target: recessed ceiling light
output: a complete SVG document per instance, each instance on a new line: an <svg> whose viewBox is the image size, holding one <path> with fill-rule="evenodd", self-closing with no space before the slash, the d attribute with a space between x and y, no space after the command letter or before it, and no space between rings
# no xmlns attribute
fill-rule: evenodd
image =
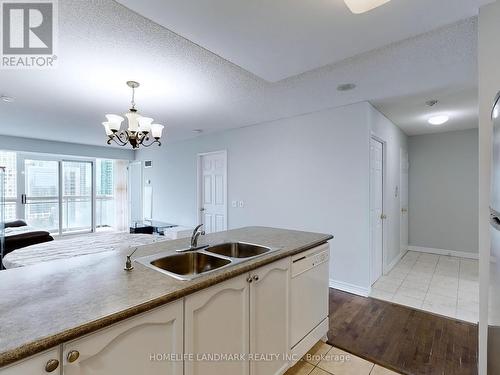
<svg viewBox="0 0 500 375"><path fill-rule="evenodd" d="M337 86L337 90L341 92L349 91L354 89L356 88L356 84L352 83L344 83L346 84L341 84Z"/></svg>
<svg viewBox="0 0 500 375"><path fill-rule="evenodd" d="M0 95L0 100L4 101L2 102L10 103L15 101L15 98L13 97L2 95L1 97Z"/></svg>
<svg viewBox="0 0 500 375"><path fill-rule="evenodd" d="M437 115L439 116L434 116L428 119L429 124L437 126L442 125L449 121L449 116L445 115Z"/></svg>
<svg viewBox="0 0 500 375"><path fill-rule="evenodd" d="M193 129L192 132L198 134L202 133L204 131L201 129Z"/></svg>
<svg viewBox="0 0 500 375"><path fill-rule="evenodd" d="M344 0L346 4L351 11L351 12L355 14L359 14L367 12L373 9L383 5L389 2L391 0Z"/></svg>

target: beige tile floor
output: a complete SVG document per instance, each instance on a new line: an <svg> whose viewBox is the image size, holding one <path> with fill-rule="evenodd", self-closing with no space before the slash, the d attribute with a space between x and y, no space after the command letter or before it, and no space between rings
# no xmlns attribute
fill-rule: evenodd
<svg viewBox="0 0 500 375"><path fill-rule="evenodd" d="M479 303L478 260L415 252L409 251L395 267L386 275L381 277L372 287L371 297L380 299L454 318L475 323L478 321Z"/></svg>
<svg viewBox="0 0 500 375"><path fill-rule="evenodd" d="M376 375L397 375L398 373L394 372L334 347L320 341L304 356L302 360L298 362L295 366L287 371L284 375Z"/></svg>

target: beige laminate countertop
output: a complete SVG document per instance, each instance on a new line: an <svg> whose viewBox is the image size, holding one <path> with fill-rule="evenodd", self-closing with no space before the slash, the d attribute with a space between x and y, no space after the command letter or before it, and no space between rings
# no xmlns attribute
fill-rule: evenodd
<svg viewBox="0 0 500 375"><path fill-rule="evenodd" d="M211 234L200 238L200 243L213 244L230 241L242 241L255 243L280 249L266 255L219 270L191 281L181 281L134 262L134 270L130 272L123 271L126 256L130 250L115 251L47 262L38 265L8 270L0 272L0 367L25 358L65 342L95 331L124 319L170 302L225 280L247 272L274 261L300 252L333 239L332 235L261 227L247 227L239 229ZM189 244L189 238L144 245L134 254L134 258L166 251L174 253L175 249L184 248Z"/></svg>

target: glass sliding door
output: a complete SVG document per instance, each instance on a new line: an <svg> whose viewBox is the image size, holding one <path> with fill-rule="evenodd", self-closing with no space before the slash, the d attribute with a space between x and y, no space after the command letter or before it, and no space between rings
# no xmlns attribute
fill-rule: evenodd
<svg viewBox="0 0 500 375"><path fill-rule="evenodd" d="M50 160L24 159L24 189L25 193L21 195L21 203L24 212L23 216L28 224L40 229L48 231L52 233L58 233L60 228L59 193L59 162Z"/></svg>
<svg viewBox="0 0 500 375"><path fill-rule="evenodd" d="M104 230L114 228L116 224L116 213L115 190L114 161L112 160L97 159L96 164L96 230Z"/></svg>
<svg viewBox="0 0 500 375"><path fill-rule="evenodd" d="M62 233L81 232L88 232L92 231L93 217L92 162L86 161L61 161L62 185Z"/></svg>
<svg viewBox="0 0 500 375"><path fill-rule="evenodd" d="M87 232L92 232L94 227L93 218L94 214L93 183L93 162L86 160L63 160L26 154L18 156L18 188L19 194L18 217L26 220L27 224L41 230L46 230L53 234L65 234Z"/></svg>

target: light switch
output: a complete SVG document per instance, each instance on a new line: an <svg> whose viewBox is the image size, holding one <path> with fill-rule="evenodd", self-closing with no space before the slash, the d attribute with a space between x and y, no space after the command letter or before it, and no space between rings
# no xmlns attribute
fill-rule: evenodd
<svg viewBox="0 0 500 375"><path fill-rule="evenodd" d="M243 208L244 206L244 202L243 201L239 201L238 204L239 208Z"/></svg>
<svg viewBox="0 0 500 375"><path fill-rule="evenodd" d="M232 203L232 207L235 208L236 208L238 204L237 205L237 201L233 200Z"/></svg>

